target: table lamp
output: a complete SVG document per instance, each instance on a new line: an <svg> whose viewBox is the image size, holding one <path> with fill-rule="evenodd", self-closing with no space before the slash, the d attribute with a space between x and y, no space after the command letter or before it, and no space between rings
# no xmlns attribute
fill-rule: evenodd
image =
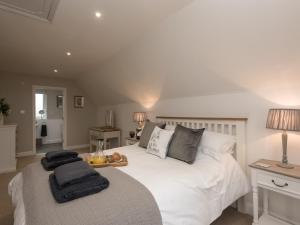
<svg viewBox="0 0 300 225"><path fill-rule="evenodd" d="M146 112L134 112L133 116L133 120L138 123L138 127L136 129L137 133L136 131L136 138L139 139L141 132L142 129L145 121L146 121Z"/></svg>
<svg viewBox="0 0 300 225"><path fill-rule="evenodd" d="M283 151L282 162L278 164L278 166L290 169L294 167L288 163L287 154L287 142L288 138L287 131L300 131L300 109L270 109L268 115L266 126L266 128L280 130L282 130L282 145Z"/></svg>

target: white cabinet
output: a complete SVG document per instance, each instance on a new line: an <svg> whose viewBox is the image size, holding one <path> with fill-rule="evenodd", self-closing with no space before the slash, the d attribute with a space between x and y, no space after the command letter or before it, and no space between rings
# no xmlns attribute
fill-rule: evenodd
<svg viewBox="0 0 300 225"><path fill-rule="evenodd" d="M251 177L253 192L253 221L252 225L289 225L291 224L277 218L271 215L269 211L269 191L271 191L292 197L300 200L300 166L295 164L293 169L285 169L276 165L281 162L269 160L260 160L250 165L251 169ZM263 213L259 218L258 195L258 188L263 188ZM261 165L266 165L266 167L259 166Z"/></svg>
<svg viewBox="0 0 300 225"><path fill-rule="evenodd" d="M15 171L16 169L16 130L17 126L15 125L3 125L5 126L0 126L0 173Z"/></svg>
<svg viewBox="0 0 300 225"><path fill-rule="evenodd" d="M97 139L103 139L104 143L104 149L107 149L107 140L114 138L116 138L118 142L118 147L120 147L120 129L114 128L109 129L105 129L100 127L92 127L94 128L90 128L89 132L90 140L90 152L92 152L94 148L95 150L98 144Z"/></svg>

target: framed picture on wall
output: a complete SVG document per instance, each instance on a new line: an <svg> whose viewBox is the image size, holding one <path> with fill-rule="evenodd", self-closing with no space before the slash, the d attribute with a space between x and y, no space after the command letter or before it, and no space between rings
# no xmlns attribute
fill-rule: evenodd
<svg viewBox="0 0 300 225"><path fill-rule="evenodd" d="M74 96L74 107L77 108L84 108L84 97L82 96Z"/></svg>
<svg viewBox="0 0 300 225"><path fill-rule="evenodd" d="M58 95L56 99L57 107L58 108L63 108L63 96L62 95Z"/></svg>

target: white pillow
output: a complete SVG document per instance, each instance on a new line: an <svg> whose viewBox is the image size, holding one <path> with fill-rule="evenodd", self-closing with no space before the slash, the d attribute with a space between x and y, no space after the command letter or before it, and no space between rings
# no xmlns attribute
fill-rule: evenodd
<svg viewBox="0 0 300 225"><path fill-rule="evenodd" d="M201 139L200 146L204 148L208 148L214 151L221 153L230 153L232 150L236 141L235 137L230 135L227 135L219 133L207 131L205 130Z"/></svg>
<svg viewBox="0 0 300 225"><path fill-rule="evenodd" d="M148 144L146 152L152 154L156 155L163 159L165 159L167 154L168 146L170 140L174 132L175 131L169 130L165 130L158 127L155 127L152 133L149 141Z"/></svg>
<svg viewBox="0 0 300 225"><path fill-rule="evenodd" d="M220 159L220 154L231 153L229 154L233 153L233 149L235 145L236 141L236 139L234 136L217 133L216 132L204 131L203 136L202 136L198 151L199 153L202 152L218 160Z"/></svg>
<svg viewBox="0 0 300 225"><path fill-rule="evenodd" d="M197 157L196 158L197 160L201 159L202 155L207 155L218 161L220 161L222 159L222 155L224 155L224 153L217 152L212 150L208 148L204 148L200 146L198 149Z"/></svg>

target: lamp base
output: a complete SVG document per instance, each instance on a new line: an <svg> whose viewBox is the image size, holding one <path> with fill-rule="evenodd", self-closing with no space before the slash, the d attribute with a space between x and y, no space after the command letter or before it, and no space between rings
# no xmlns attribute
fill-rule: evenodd
<svg viewBox="0 0 300 225"><path fill-rule="evenodd" d="M293 165L286 163L278 163L277 166L287 169L292 169L295 167Z"/></svg>
<svg viewBox="0 0 300 225"><path fill-rule="evenodd" d="M140 140L142 128L138 128L140 127L136 128L136 139L139 140Z"/></svg>

